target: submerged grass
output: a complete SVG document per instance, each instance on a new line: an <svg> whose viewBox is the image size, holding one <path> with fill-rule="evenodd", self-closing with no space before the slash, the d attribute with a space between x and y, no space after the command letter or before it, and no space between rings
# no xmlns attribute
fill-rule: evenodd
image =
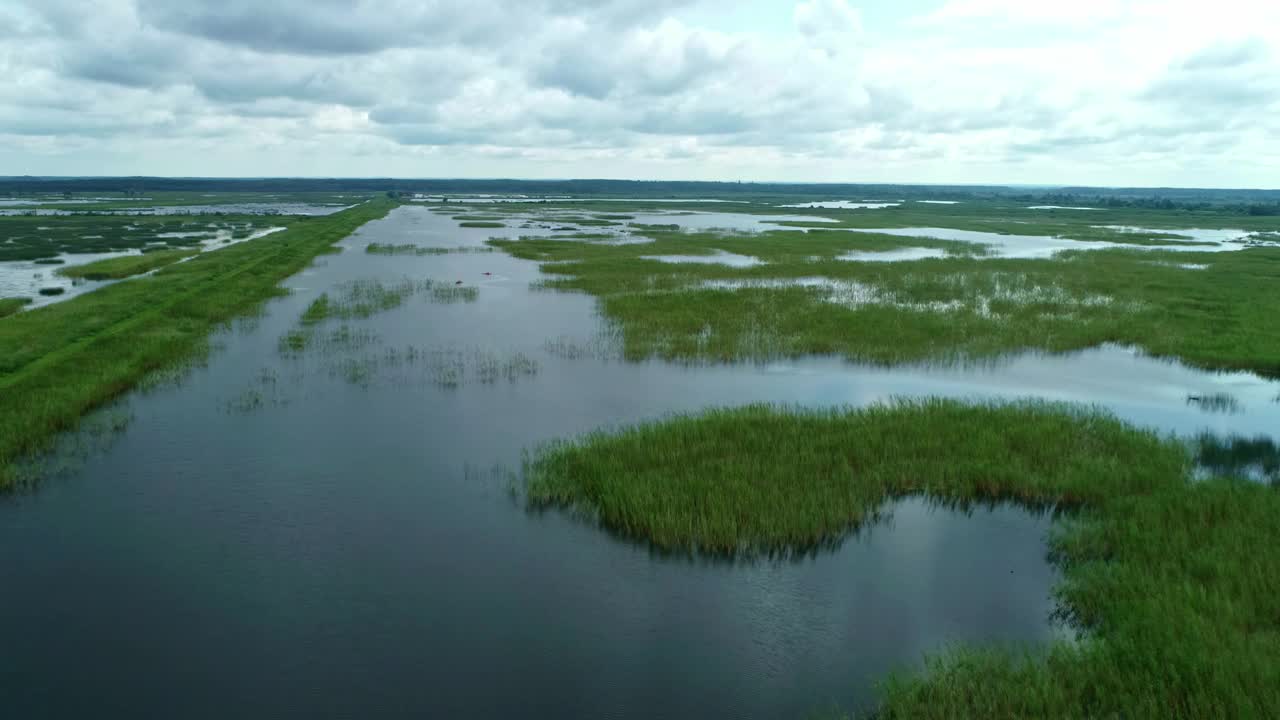
<svg viewBox="0 0 1280 720"><path fill-rule="evenodd" d="M402 244L396 245L376 243L369 243L366 247L366 252L370 254L391 255L415 255L419 256L432 255L489 253L496 252L496 249L488 246L422 246L411 244Z"/></svg>
<svg viewBox="0 0 1280 720"><path fill-rule="evenodd" d="M544 447L525 461L525 494L532 507L575 507L618 533L670 550L701 550L716 553L789 553L829 542L872 518L888 498L917 493L949 502L1010 500L1033 507L1077 508L1056 526L1050 545L1065 577L1055 591L1062 616L1084 632L1078 641L1057 641L1045 651L1028 652L995 647L957 648L930 658L925 673L894 675L884 684L878 718L1037 717L1265 717L1280 706L1280 516L1280 493L1264 485L1233 479L1189 480L1190 455L1183 443L1134 428L1100 411L1036 402L974 405L937 399L899 402L855 410L801 410L756 406L672 418Z"/></svg>
<svg viewBox="0 0 1280 720"><path fill-rule="evenodd" d="M138 255L131 255L105 259L81 265L59 268L56 273L63 276L93 280L121 279L145 273L199 254L200 250L188 249L149 252Z"/></svg>
<svg viewBox="0 0 1280 720"><path fill-rule="evenodd" d="M287 230L262 239L235 244L126 283L118 283L64 302L18 314L0 323L0 487L13 482L12 464L20 457L45 450L59 431L74 428L82 414L122 394L154 370L179 363L206 348L210 331L282 292L276 283L304 267L318 254L368 221L385 215L396 203L379 198L333 215L296 220Z"/></svg>

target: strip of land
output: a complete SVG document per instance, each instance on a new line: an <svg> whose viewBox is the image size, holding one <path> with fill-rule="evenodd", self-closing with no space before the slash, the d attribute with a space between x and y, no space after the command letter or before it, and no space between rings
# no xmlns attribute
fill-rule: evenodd
<svg viewBox="0 0 1280 720"><path fill-rule="evenodd" d="M382 197L332 215L297 219L283 232L230 246L165 268L150 276L112 285L68 301L18 314L0 323L0 488L13 482L12 463L20 457L43 450L57 433L74 427L82 415L132 388L147 373L181 361L206 349L209 333L228 320L283 292L277 284L366 222L384 216L397 202Z"/></svg>
<svg viewBox="0 0 1280 720"><path fill-rule="evenodd" d="M61 268L55 273L67 277L95 280L121 279L145 273L195 255L201 251L194 249L156 251L137 255L130 255L105 259L80 265Z"/></svg>

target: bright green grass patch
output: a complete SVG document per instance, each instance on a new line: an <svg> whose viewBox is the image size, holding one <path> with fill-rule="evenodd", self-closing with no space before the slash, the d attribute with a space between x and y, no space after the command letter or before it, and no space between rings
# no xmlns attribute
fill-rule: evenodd
<svg viewBox="0 0 1280 720"><path fill-rule="evenodd" d="M15 314L24 307L32 302L32 299L19 297L17 298L0 298L0 318Z"/></svg>
<svg viewBox="0 0 1280 720"><path fill-rule="evenodd" d="M12 463L22 457L45 450L58 432L74 428L81 415L130 389L151 372L184 362L206 348L208 335L219 326L282 292L276 283L306 266L320 253L368 221L384 216L396 203L378 199L329 216L296 219L289 229L262 239L244 242L165 268L150 276L108 286L67 301L17 314L0 323L0 487L13 482Z"/></svg>
<svg viewBox="0 0 1280 720"><path fill-rule="evenodd" d="M95 280L121 279L148 272L198 254L199 250L180 249L151 252L139 255L131 255L105 259L81 265L61 268L55 273L68 277Z"/></svg>
<svg viewBox="0 0 1280 720"><path fill-rule="evenodd" d="M712 411L590 435L580 441L546 447L526 466L528 498L536 505L571 505L597 513L603 525L668 550L696 549L721 553L791 551L827 544L863 522L889 497L921 493L946 500L1015 500L1029 505L1102 505L1113 495L1143 493L1182 481L1189 461L1185 447L1128 427L1108 415L1049 404L969 405L952 401L906 401L858 410L786 411L767 406Z"/></svg>
<svg viewBox="0 0 1280 720"><path fill-rule="evenodd" d="M1190 455L1184 444L1134 428L1102 412L1044 403L978 404L933 399L901 402L855 410L798 410L756 406L675 417L544 447L525 462L526 493L531 507L574 507L616 532L670 550L734 553L796 552L831 542L873 518L888 498L917 493L949 503L1011 500L1030 507L1076 508L1057 524L1049 542L1065 577L1055 591L1062 615L1085 633L1081 639L1032 652L996 647L957 648L933 657L922 675L893 675L884 686L877 718L1082 717L1269 717L1280 704L1280 495L1268 486L1228 479L1189 481Z"/></svg>

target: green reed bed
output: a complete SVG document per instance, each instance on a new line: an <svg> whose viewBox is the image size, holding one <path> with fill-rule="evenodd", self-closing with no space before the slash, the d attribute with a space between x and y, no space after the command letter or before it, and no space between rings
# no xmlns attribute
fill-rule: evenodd
<svg viewBox="0 0 1280 720"><path fill-rule="evenodd" d="M56 273L66 277L96 280L121 279L145 273L199 254L200 250L188 249L149 252L139 255L131 255L105 259L81 265L59 268Z"/></svg>
<svg viewBox="0 0 1280 720"><path fill-rule="evenodd" d="M57 432L74 427L82 414L124 393L152 371L187 360L205 350L209 333L229 320L280 294L279 281L305 267L319 254L369 220L384 216L396 204L388 200L376 200L333 215L295 220L289 229L262 239L232 245L162 269L149 276L111 285L62 303L18 314L0 323L0 485L12 482L11 464L20 457L46 449Z"/></svg>
<svg viewBox="0 0 1280 720"><path fill-rule="evenodd" d="M1265 717L1280 705L1280 552L1280 494L1268 486L1229 479L1190 481L1191 456L1185 444L1136 429L1100 411L1047 403L977 404L928 398L855 409L813 410L757 406L678 416L545 446L525 460L525 494L531 508L570 507L617 533L672 551L724 554L791 554L827 544L871 520L889 498L918 493L947 503L1010 501L1034 508L1073 509L1057 521L1051 538L1052 556L1065 573L1055 592L1062 615L1084 633L1078 641L1058 641L1034 651L1002 647L957 647L929 658L925 672L893 675L883 684L879 718L1036 717Z"/></svg>
<svg viewBox="0 0 1280 720"><path fill-rule="evenodd" d="M505 227L504 222L468 220L459 222L459 227L466 228L488 228L492 229Z"/></svg>
<svg viewBox="0 0 1280 720"><path fill-rule="evenodd" d="M547 447L528 463L528 495L533 504L570 505L596 512L604 525L668 550L694 549L725 553L802 549L821 545L862 522L889 497L919 493L950 500L1011 500L1040 505L1101 504L1112 494L1144 493L1183 478L1188 461L1185 447L1130 428L1110 417L1049 404L971 405L948 401L905 402L859 410L804 411L760 406L715 411L590 435L580 441Z"/></svg>

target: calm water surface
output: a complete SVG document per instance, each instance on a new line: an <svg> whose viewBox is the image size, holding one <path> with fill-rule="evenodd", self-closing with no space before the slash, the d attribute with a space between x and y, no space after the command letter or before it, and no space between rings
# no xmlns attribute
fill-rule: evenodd
<svg viewBox="0 0 1280 720"><path fill-rule="evenodd" d="M589 296L528 291L537 266L499 254L408 257L365 254L364 244L480 245L493 231L459 228L446 216L407 206L349 238L346 250L289 280L296 293L220 338L223 349L179 386L130 397L131 428L81 470L0 502L0 698L7 717L459 717L776 718L800 716L816 706L866 707L875 700L873 682L894 667L918 667L922 655L955 642L1042 642L1058 632L1048 621L1055 570L1046 563L1044 535L1051 519L1003 506L960 514L911 498L890 505L891 518L805 560L732 564L659 556L560 513L526 514L492 466L518 467L522 450L558 437L702 406L771 401L811 405L860 404L904 393L994 397L1038 396L1103 403L1133 421L1173 431L1258 432L1280 426L1276 385L1246 374L1205 374L1112 347L1065 357L1026 356L976 369L871 369L831 359L715 367L620 363L606 353L568 359L546 347L548 338L590 344L604 329ZM407 277L477 286L476 302L442 305L418 295L397 309L352 325L377 335L355 358L385 358L389 348L458 353L526 354L540 364L534 376L441 388L423 368L376 362L359 383L348 382L335 355L282 358L276 344L312 299L346 280ZM1236 398L1235 413L1207 413L1185 396L1225 392ZM246 408L246 392L264 400Z"/></svg>

